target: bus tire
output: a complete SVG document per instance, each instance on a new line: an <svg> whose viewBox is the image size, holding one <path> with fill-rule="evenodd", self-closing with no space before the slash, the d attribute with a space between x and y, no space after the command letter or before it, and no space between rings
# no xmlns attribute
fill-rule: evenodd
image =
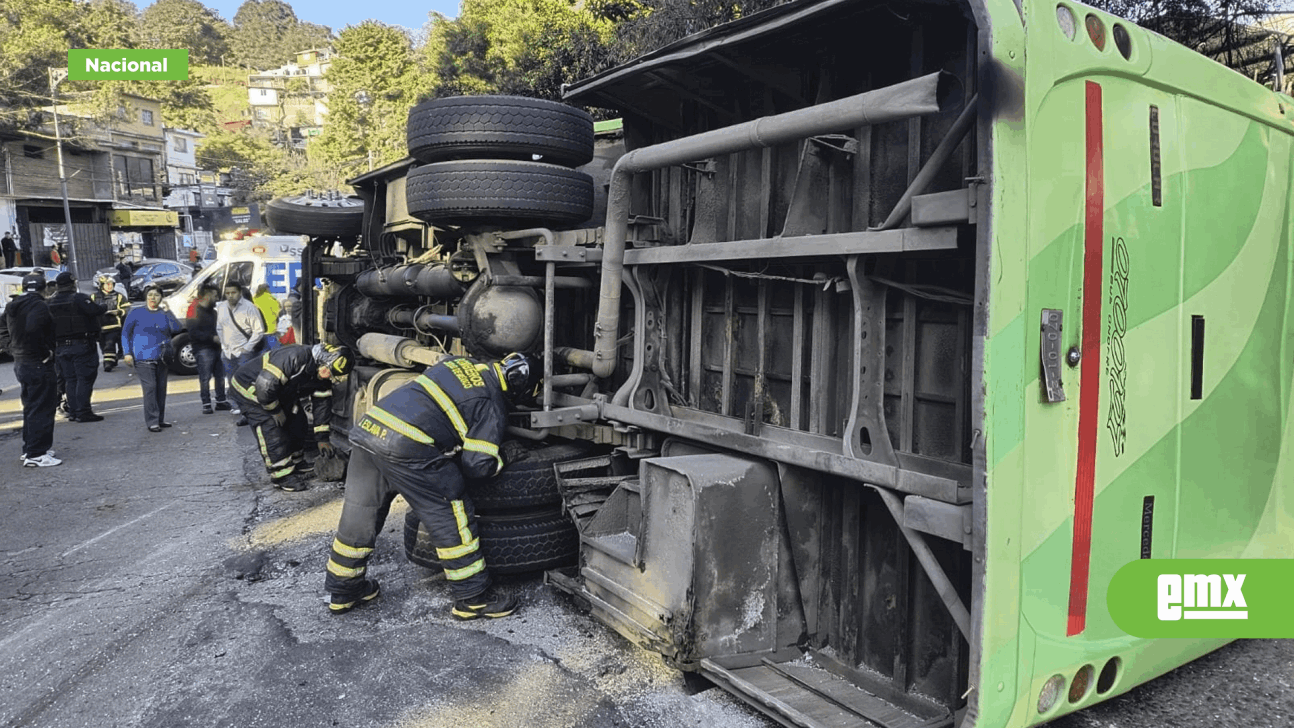
<svg viewBox="0 0 1294 728"><path fill-rule="evenodd" d="M555 506L562 503L553 464L586 456L591 447L583 443L572 442L546 445L527 450L524 455L509 463L495 476L487 480L472 483L469 487L469 495L478 513L487 514L520 509L531 509L542 506Z"/></svg>
<svg viewBox="0 0 1294 728"><path fill-rule="evenodd" d="M407 124L407 142L410 155L422 162L432 163L456 159L509 159L530 160L537 154L547 163L575 167L588 163L594 155L594 131L592 117L583 110L550 100L513 96L459 96L429 100L411 108Z"/></svg>
<svg viewBox="0 0 1294 728"><path fill-rule="evenodd" d="M533 162L496 160L465 160L434 163L415 168L407 175L406 198L409 214L424 221L457 224L501 220L557 225L584 221L593 214L593 181L590 175L556 165Z"/></svg>
<svg viewBox="0 0 1294 728"><path fill-rule="evenodd" d="M266 206L265 218L268 225L276 232L317 237L349 237L358 235L362 232L363 212L363 202L357 197L323 198L303 196L272 199Z"/></svg>
<svg viewBox="0 0 1294 728"><path fill-rule="evenodd" d="M490 571L495 574L521 574L574 565L578 558L579 540L575 526L560 509L548 509L519 515L477 515L477 521L481 552ZM427 533L414 512L410 511L406 514L404 534L406 556L413 564L438 571L443 568Z"/></svg>
<svg viewBox="0 0 1294 728"><path fill-rule="evenodd" d="M167 362L170 373L182 376L191 376L197 374L196 355L188 333L184 332L177 335L172 339L173 355Z"/></svg>

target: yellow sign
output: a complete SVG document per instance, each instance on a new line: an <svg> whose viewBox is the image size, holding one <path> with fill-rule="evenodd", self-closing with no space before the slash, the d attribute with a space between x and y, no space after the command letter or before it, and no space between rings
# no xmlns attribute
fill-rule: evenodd
<svg viewBox="0 0 1294 728"><path fill-rule="evenodd" d="M178 213L172 211L152 210L110 210L109 215L109 224L113 227L178 227Z"/></svg>

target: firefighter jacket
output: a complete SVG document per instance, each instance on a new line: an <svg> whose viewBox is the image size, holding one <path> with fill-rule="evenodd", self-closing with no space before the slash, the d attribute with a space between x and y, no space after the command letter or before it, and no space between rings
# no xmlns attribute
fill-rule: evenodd
<svg viewBox="0 0 1294 728"><path fill-rule="evenodd" d="M98 341L101 335L100 318L106 313L106 307L94 303L89 295L72 290L60 290L47 301L53 322L55 339L58 343L75 340Z"/></svg>
<svg viewBox="0 0 1294 728"><path fill-rule="evenodd" d="M53 322L46 299L41 293L32 291L10 300L3 313L7 329L7 349L16 362L44 362L52 359L55 344Z"/></svg>
<svg viewBox="0 0 1294 728"><path fill-rule="evenodd" d="M255 402L272 415L290 410L305 396L310 396L313 431L318 441L327 441L330 431L332 412L332 385L330 381L319 379L317 375L318 366L315 362L309 345L289 345L268 351L250 360L235 372L232 379L233 388L247 400Z"/></svg>
<svg viewBox="0 0 1294 728"><path fill-rule="evenodd" d="M92 301L96 304L104 306L108 309L100 318L101 328L106 331L120 329L131 307L130 303L125 296L115 291L111 291L106 293L101 290L96 290L91 297Z"/></svg>
<svg viewBox="0 0 1294 728"><path fill-rule="evenodd" d="M358 422L358 432L352 430L351 439L375 453L396 459L414 461L461 453L459 465L466 478L480 479L495 475L504 465L498 451L507 427L508 404L505 396L502 372L499 364L479 364L465 358L453 358L439 363L380 399Z"/></svg>

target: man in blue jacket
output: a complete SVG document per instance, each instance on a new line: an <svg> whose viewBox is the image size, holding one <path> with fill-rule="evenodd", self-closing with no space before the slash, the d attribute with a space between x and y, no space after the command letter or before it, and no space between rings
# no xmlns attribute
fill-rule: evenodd
<svg viewBox="0 0 1294 728"><path fill-rule="evenodd" d="M353 426L344 505L327 570L325 588L330 594L330 612L339 615L379 596L378 582L366 578L366 565L395 494L402 495L428 531L447 578L453 600L451 615L460 620L506 617L516 609L516 597L494 590L479 543L476 517L465 479L484 479L499 473L505 462L500 452L510 404L535 396L542 374L542 362L529 354L512 353L499 362L481 363L462 357L447 358L378 400Z"/></svg>
<svg viewBox="0 0 1294 728"><path fill-rule="evenodd" d="M143 410L146 425L151 432L157 433L172 426L164 419L169 367L168 361L173 355L171 339L181 331L181 326L170 312L161 308L162 290L151 284L145 291L145 307L131 310L124 321L122 332L123 363L134 367L143 393Z"/></svg>

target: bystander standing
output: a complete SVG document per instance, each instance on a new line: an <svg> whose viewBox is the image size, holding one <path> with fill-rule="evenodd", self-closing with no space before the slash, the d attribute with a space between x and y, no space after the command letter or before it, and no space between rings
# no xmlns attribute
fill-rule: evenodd
<svg viewBox="0 0 1294 728"><path fill-rule="evenodd" d="M170 312L161 308L162 292L159 287L149 286L145 292L146 307L133 309L127 316L122 331L123 362L135 367L143 394L143 408L146 426L155 433L172 426L164 420L169 360L173 355L171 338L181 331L181 326Z"/></svg>
<svg viewBox="0 0 1294 728"><path fill-rule="evenodd" d="M245 297L242 286L237 281L227 281L223 290L224 299L217 307L217 332L221 345L226 376L232 378L234 373L244 364L263 350L265 331L264 320L258 308ZM246 425L247 421L240 409L235 407L233 413L240 415L237 425Z"/></svg>
<svg viewBox="0 0 1294 728"><path fill-rule="evenodd" d="M226 383L220 343L217 333L217 322L216 301L220 290L210 284L202 286L190 310L186 328L196 361L203 414L211 414L216 410L232 410L232 405L226 398ZM215 391L214 405L211 397L212 385Z"/></svg>
<svg viewBox="0 0 1294 728"><path fill-rule="evenodd" d="M2 250L4 261L5 268L12 268L15 264L15 256L17 251L17 247L11 232L6 231L0 241L0 250Z"/></svg>

